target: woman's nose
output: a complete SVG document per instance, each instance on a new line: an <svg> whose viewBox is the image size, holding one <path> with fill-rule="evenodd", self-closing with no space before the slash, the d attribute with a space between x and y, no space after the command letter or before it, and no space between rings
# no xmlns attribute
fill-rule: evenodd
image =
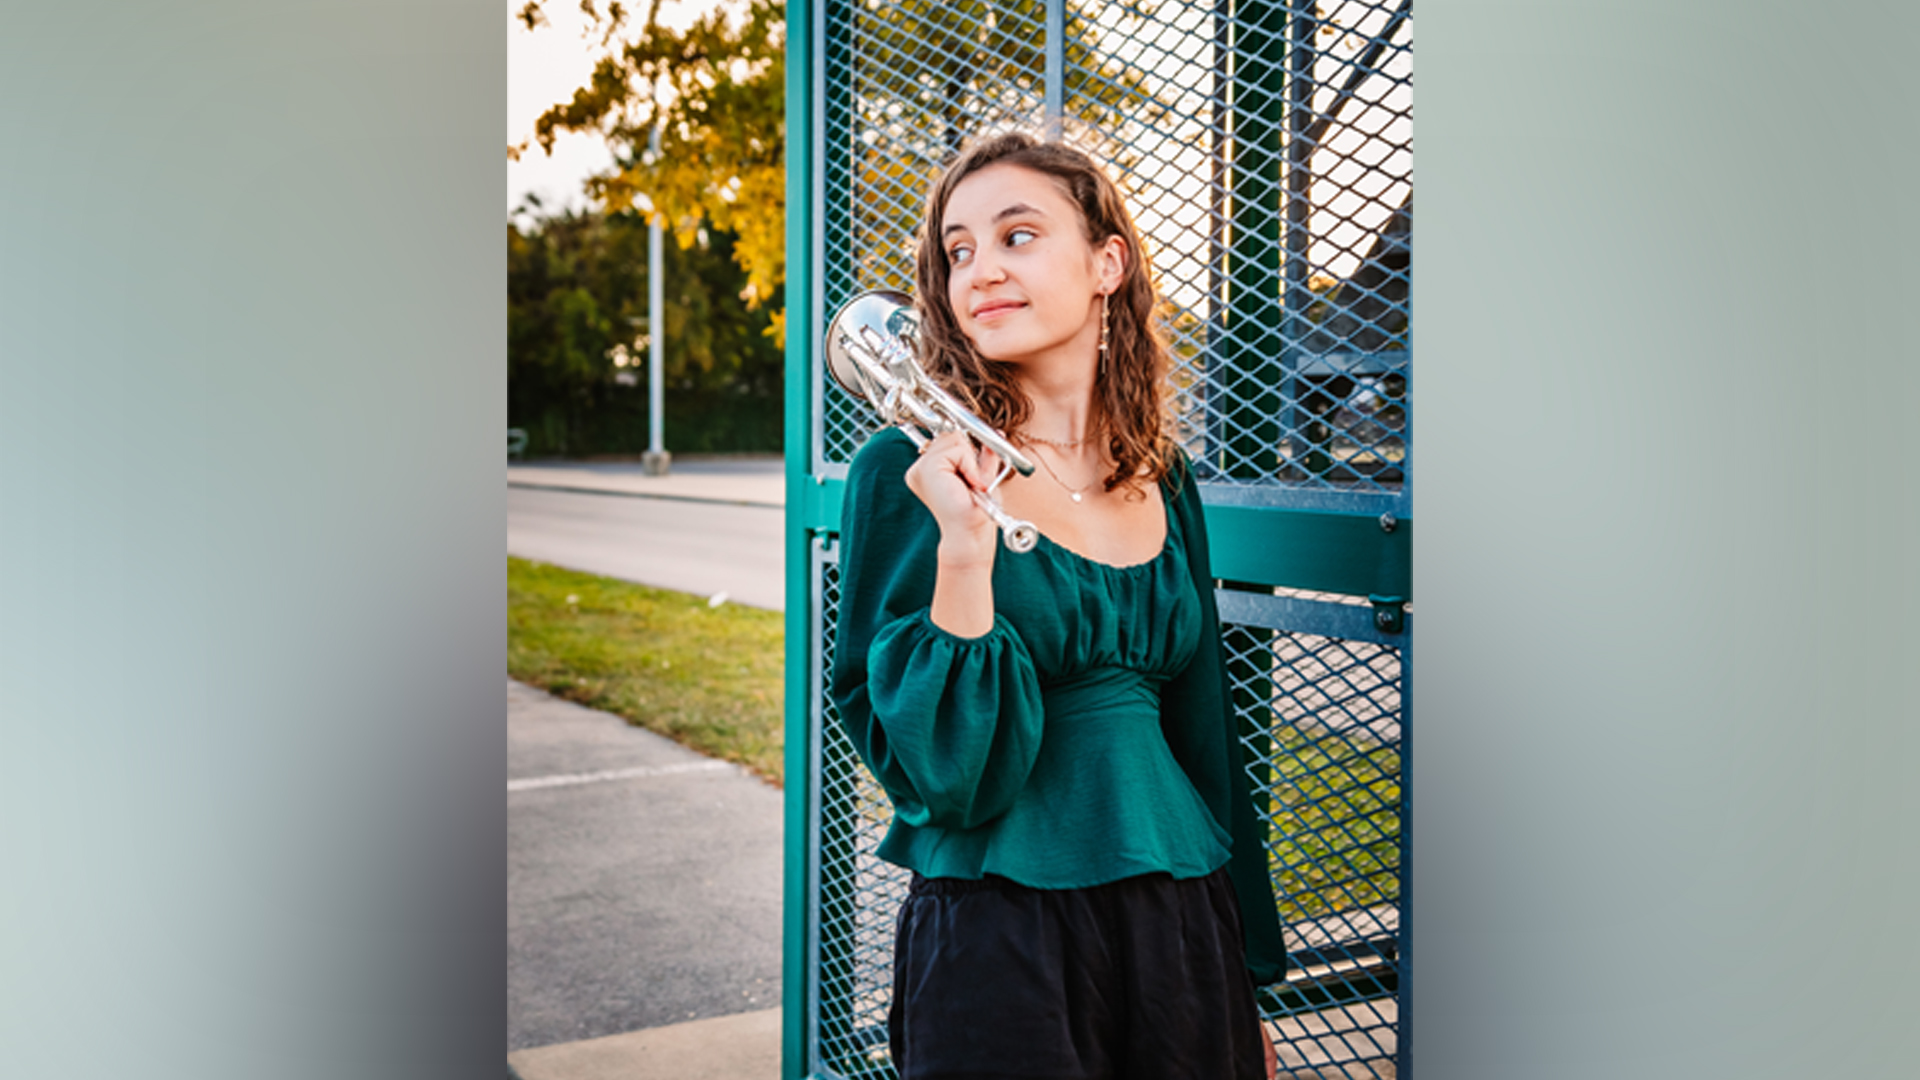
<svg viewBox="0 0 1920 1080"><path fill-rule="evenodd" d="M979 251L973 257L973 284L978 287L997 283L1004 279L1004 272L994 257L988 251Z"/></svg>

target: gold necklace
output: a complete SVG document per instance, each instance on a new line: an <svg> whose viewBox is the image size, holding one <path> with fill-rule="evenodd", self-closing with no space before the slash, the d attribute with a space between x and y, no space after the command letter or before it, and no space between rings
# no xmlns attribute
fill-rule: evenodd
<svg viewBox="0 0 1920 1080"><path fill-rule="evenodd" d="M1077 440L1069 441L1057 441L1034 436L1024 432L1018 432L1018 436L1024 441L1043 444L1063 451L1077 449L1091 442L1098 437L1099 432L1091 432Z"/></svg>
<svg viewBox="0 0 1920 1080"><path fill-rule="evenodd" d="M1071 488L1061 479L1043 455L1035 454L1034 458L1038 461L1057 485L1067 492L1072 502L1076 504L1081 504L1083 500L1083 494L1100 480L1097 474L1093 481L1077 489ZM1047 440L1034 440L1042 443Z"/></svg>

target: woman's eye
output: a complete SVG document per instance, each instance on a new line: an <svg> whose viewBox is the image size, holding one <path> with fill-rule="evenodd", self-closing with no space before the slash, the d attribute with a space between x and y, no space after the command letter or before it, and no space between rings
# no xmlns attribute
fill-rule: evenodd
<svg viewBox="0 0 1920 1080"><path fill-rule="evenodd" d="M1021 228L1010 231L1006 239L1007 246L1011 247L1020 246L1036 237L1036 233L1032 229Z"/></svg>
<svg viewBox="0 0 1920 1080"><path fill-rule="evenodd" d="M964 262L971 254L971 248L967 245L956 245L948 251L950 265L958 265Z"/></svg>

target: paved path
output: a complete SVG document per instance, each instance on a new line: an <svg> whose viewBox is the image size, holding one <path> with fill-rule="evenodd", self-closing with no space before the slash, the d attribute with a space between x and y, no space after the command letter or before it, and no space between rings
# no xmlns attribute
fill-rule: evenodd
<svg viewBox="0 0 1920 1080"><path fill-rule="evenodd" d="M560 700L523 684L508 684L508 1052L521 1051L766 1010L779 1005L781 953L782 794L740 769L715 761L614 717ZM558 1049L537 1054L525 1080L593 1077L548 1068L564 1055ZM634 1052L672 1044L671 1033L657 1033L649 1039L613 1043ZM576 1048L587 1061L604 1060L610 1044ZM777 1022L771 1052L777 1060Z"/></svg>

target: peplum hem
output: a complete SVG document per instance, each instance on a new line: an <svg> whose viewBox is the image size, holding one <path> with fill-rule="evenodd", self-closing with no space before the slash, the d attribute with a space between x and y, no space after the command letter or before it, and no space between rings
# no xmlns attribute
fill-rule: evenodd
<svg viewBox="0 0 1920 1080"><path fill-rule="evenodd" d="M926 876L976 878L990 873L1038 888L1082 887L1145 873L1166 872L1177 878L1202 876L1227 862L1232 837L1214 817L1173 756L1159 729L1159 679L1128 668L1100 668L1043 689L1045 736L1025 783L1003 815L967 835L921 836L921 823L903 817L882 852Z"/></svg>
<svg viewBox="0 0 1920 1080"><path fill-rule="evenodd" d="M972 835L917 828L896 821L873 853L881 860L930 878L979 880L991 874L1035 889L1071 889L1090 888L1145 874L1164 873L1177 880L1203 877L1227 865L1230 857L1223 851L1211 858L1197 856L1170 861L1161 859L1106 859L1082 865L1063 865L1059 859L1013 859L971 841Z"/></svg>

